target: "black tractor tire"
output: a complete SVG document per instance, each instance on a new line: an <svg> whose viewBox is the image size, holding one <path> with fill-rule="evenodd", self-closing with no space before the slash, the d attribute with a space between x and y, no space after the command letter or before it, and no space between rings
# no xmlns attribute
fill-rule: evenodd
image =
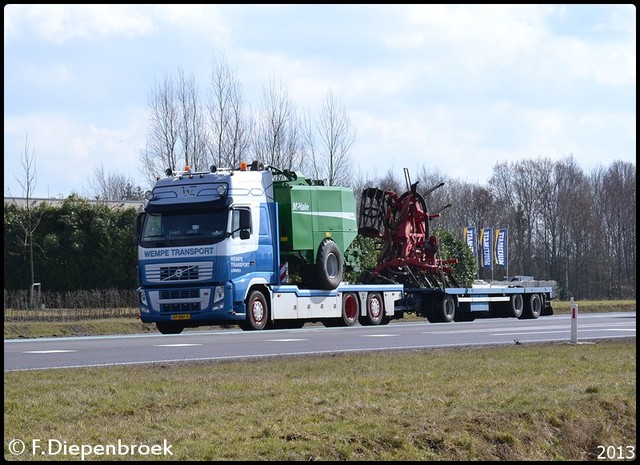
<svg viewBox="0 0 640 465"><path fill-rule="evenodd" d="M329 290L335 289L342 282L344 270L342 254L336 243L331 239L324 239L319 246L315 268L316 274L314 281L318 289Z"/></svg>

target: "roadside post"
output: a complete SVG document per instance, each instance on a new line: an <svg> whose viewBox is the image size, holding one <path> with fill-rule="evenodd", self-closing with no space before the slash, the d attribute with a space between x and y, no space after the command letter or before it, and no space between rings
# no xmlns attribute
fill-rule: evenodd
<svg viewBox="0 0 640 465"><path fill-rule="evenodd" d="M570 343L577 343L577 331L578 309L578 305L574 302L574 298L572 296L570 301L571 323L571 338Z"/></svg>

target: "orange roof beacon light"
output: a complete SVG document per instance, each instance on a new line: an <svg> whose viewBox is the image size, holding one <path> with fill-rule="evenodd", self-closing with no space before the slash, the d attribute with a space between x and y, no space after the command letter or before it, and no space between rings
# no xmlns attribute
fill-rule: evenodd
<svg viewBox="0 0 640 465"><path fill-rule="evenodd" d="M240 170L242 171L246 171L247 169L247 162L243 161L240 164Z"/></svg>

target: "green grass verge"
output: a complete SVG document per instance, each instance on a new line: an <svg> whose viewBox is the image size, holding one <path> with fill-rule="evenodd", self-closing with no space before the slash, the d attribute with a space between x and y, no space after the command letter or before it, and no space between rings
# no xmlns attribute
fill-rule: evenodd
<svg viewBox="0 0 640 465"><path fill-rule="evenodd" d="M636 338L587 344L554 344L376 353L364 355L312 356L238 362L181 364L10 372L4 374L4 420L5 460L77 460L79 456L32 454L34 439L44 446L50 439L71 445L144 444L170 444L173 456L89 456L85 458L117 460L160 459L209 461L218 460L400 460L507 460L598 460L602 447L635 448L636 442ZM23 440L27 448L18 457L9 450L12 439Z"/></svg>

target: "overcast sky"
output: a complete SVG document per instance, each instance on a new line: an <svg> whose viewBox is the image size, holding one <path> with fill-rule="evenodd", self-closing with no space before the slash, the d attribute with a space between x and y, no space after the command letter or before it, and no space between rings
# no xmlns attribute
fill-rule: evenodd
<svg viewBox="0 0 640 465"><path fill-rule="evenodd" d="M402 181L402 168L437 170L456 179L485 185L496 163L539 158L562 159L571 156L586 173L617 160L636 163L636 8L631 4L623 5L223 5L9 5L4 8L4 196L24 196L18 180L24 180L23 158L27 139L36 161L37 184L32 197L66 197L73 192L88 196L97 168L131 178L147 189L140 168L140 153L146 144L148 103L153 85L180 70L194 77L202 93L208 89L213 58L223 56L241 84L244 100L254 108L261 105L262 92L272 78L280 81L297 108L317 113L329 89L346 111L358 136L350 152L361 176L380 177L392 169Z"/></svg>

